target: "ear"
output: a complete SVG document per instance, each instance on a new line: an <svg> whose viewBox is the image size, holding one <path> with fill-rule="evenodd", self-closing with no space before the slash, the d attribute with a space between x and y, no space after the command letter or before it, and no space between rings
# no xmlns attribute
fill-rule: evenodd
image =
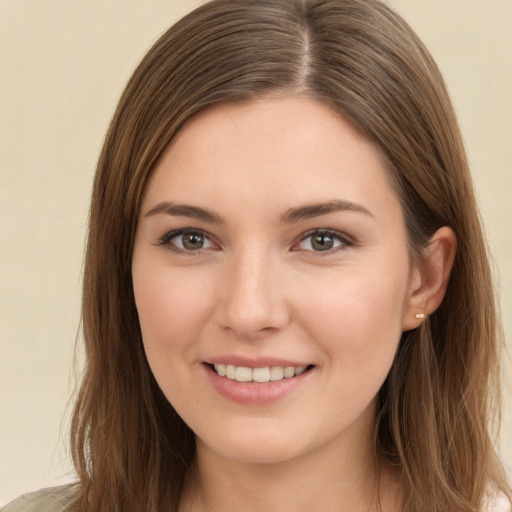
<svg viewBox="0 0 512 512"><path fill-rule="evenodd" d="M403 331L411 330L419 326L429 314L433 313L440 305L445 295L454 261L457 247L457 242L455 234L451 228L445 226L439 229L431 238L423 253L421 261L414 267L411 277L409 295L404 311L403 326Z"/></svg>

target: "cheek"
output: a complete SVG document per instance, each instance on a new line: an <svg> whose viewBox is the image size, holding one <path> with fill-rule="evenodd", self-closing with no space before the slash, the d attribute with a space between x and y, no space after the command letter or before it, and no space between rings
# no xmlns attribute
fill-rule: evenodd
<svg viewBox="0 0 512 512"><path fill-rule="evenodd" d="M303 326L330 357L332 364L341 367L345 370L351 369L385 376L393 360L402 332L402 322L407 290L408 275L391 271L374 273L375 279L370 273L352 267L348 272L341 271L335 278L331 275L330 280L323 283L317 282L314 290L304 285L300 294L300 310L296 314L303 319Z"/></svg>
<svg viewBox="0 0 512 512"><path fill-rule="evenodd" d="M205 276L192 277L193 273L180 272L175 269L171 272L169 268L154 269L134 266L133 271L134 292L145 353L153 375L166 398L181 414L186 412L190 406L189 401L182 398L190 396L194 387L190 377L189 369L197 363L197 342L210 311L212 299L207 294L208 289L204 280Z"/></svg>
<svg viewBox="0 0 512 512"><path fill-rule="evenodd" d="M138 268L134 266L133 277L135 298L144 345L147 354L150 361L159 358L170 359L170 364L174 360L172 356L178 353L186 353L191 347L191 342L196 339L210 312L212 300L208 293L212 288L207 286L207 277L200 272L193 273L189 272L150 271L138 272Z"/></svg>

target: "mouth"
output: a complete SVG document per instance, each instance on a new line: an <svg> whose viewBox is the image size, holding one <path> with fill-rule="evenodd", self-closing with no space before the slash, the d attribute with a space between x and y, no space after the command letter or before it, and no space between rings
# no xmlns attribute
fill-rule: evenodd
<svg viewBox="0 0 512 512"><path fill-rule="evenodd" d="M228 364L216 364L206 363L218 376L241 382L251 382L260 383L275 382L296 377L312 369L315 365L299 366L272 366L253 368Z"/></svg>

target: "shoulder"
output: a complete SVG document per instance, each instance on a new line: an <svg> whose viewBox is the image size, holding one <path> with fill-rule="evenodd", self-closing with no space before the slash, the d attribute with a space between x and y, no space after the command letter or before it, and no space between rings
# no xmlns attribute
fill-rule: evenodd
<svg viewBox="0 0 512 512"><path fill-rule="evenodd" d="M0 512L70 512L69 507L75 491L75 484L68 484L62 486L47 488L43 489L20 496L1 509Z"/></svg>

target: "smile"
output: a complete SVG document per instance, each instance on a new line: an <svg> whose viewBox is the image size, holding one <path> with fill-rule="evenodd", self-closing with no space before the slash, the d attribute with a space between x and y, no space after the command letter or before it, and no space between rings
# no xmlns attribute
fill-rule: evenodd
<svg viewBox="0 0 512 512"><path fill-rule="evenodd" d="M277 366L254 368L240 366L220 364L214 364L213 367L217 375L240 382L251 382L262 383L279 381L285 379L289 379L298 376L309 368L306 366L300 366L296 367L292 366Z"/></svg>

